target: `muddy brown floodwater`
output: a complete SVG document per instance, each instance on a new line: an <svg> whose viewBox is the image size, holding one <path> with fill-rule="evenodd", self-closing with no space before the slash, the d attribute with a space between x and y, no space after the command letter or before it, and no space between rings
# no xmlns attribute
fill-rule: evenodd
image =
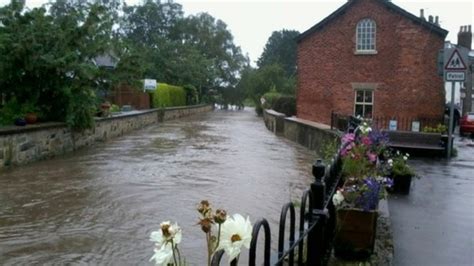
<svg viewBox="0 0 474 266"><path fill-rule="evenodd" d="M218 111L160 124L60 157L6 170L0 171L0 265L69 264L147 265L154 246L149 240L150 232L158 229L160 222L166 220L177 221L183 229L182 251L190 265L205 265L205 237L196 224L198 216L194 206L202 199L209 199L214 206L227 209L229 214L238 213L250 216L252 223L264 216L271 224L274 244L276 240L275 234L282 205L291 200L298 200L311 181L311 164L317 158L314 153L275 135L265 129L263 121L254 115L253 110L239 111Z"/></svg>

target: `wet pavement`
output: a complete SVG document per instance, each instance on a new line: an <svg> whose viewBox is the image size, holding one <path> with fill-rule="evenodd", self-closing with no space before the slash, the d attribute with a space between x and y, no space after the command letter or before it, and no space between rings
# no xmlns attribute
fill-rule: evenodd
<svg viewBox="0 0 474 266"><path fill-rule="evenodd" d="M472 139L456 136L455 145L458 151L458 156L450 161L441 158L435 159L415 159L410 162L422 178L413 180L409 196L392 196L389 200L389 206L395 245L394 265L413 265L417 266L432 265L463 265L470 266L474 265L474 144Z"/></svg>
<svg viewBox="0 0 474 266"><path fill-rule="evenodd" d="M225 208L231 213L239 213L250 216L252 222L265 216L272 226L274 240L282 205L291 200L297 200L312 181L311 164L315 158L315 154L266 130L263 121L255 116L253 110L240 111L218 111L149 127L95 146L50 160L38 162L0 172L0 265L58 264L116 265L147 264L152 254L153 245L148 239L151 231L157 230L160 222L166 220L177 221L183 229L182 251L190 265L205 265L205 244L204 235L196 224L198 216L194 206L202 199L208 199L218 207Z"/></svg>

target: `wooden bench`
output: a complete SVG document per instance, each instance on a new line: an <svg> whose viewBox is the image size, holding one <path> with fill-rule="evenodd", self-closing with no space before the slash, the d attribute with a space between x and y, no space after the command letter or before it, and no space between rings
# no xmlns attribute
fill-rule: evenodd
<svg viewBox="0 0 474 266"><path fill-rule="evenodd" d="M395 148L418 149L422 150L426 150L445 151L446 145L444 138L441 134L437 133L427 133L404 131L387 131L389 138L389 146Z"/></svg>

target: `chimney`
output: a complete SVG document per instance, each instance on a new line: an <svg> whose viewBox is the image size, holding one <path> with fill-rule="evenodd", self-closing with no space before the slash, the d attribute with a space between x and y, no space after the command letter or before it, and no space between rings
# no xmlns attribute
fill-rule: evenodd
<svg viewBox="0 0 474 266"><path fill-rule="evenodd" d="M457 44L471 50L472 42L472 36L471 25L467 25L469 26L462 26L460 27L460 31L458 34L458 40Z"/></svg>
<svg viewBox="0 0 474 266"><path fill-rule="evenodd" d="M433 23L433 16L431 15L429 15L428 19L429 23Z"/></svg>
<svg viewBox="0 0 474 266"><path fill-rule="evenodd" d="M435 16L435 21L434 23L436 26L440 26L439 21L439 16Z"/></svg>
<svg viewBox="0 0 474 266"><path fill-rule="evenodd" d="M426 20L426 18L424 16L424 9L420 9L420 17L422 20Z"/></svg>

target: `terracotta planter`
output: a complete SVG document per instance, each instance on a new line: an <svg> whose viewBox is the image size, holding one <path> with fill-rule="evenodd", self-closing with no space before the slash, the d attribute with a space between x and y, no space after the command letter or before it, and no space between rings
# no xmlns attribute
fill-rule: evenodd
<svg viewBox="0 0 474 266"><path fill-rule="evenodd" d="M34 124L36 123L38 119L36 114L34 113L27 113L25 117L26 123L29 124Z"/></svg>
<svg viewBox="0 0 474 266"><path fill-rule="evenodd" d="M408 195L410 190L411 183L412 177L411 175L406 175L402 176L398 175L394 175L393 177L393 181L394 183L392 187L389 191L391 193L397 194Z"/></svg>
<svg viewBox="0 0 474 266"><path fill-rule="evenodd" d="M344 259L367 259L373 252L376 233L377 211L365 211L358 209L339 209L336 213L336 231L334 243L334 250L335 256Z"/></svg>

